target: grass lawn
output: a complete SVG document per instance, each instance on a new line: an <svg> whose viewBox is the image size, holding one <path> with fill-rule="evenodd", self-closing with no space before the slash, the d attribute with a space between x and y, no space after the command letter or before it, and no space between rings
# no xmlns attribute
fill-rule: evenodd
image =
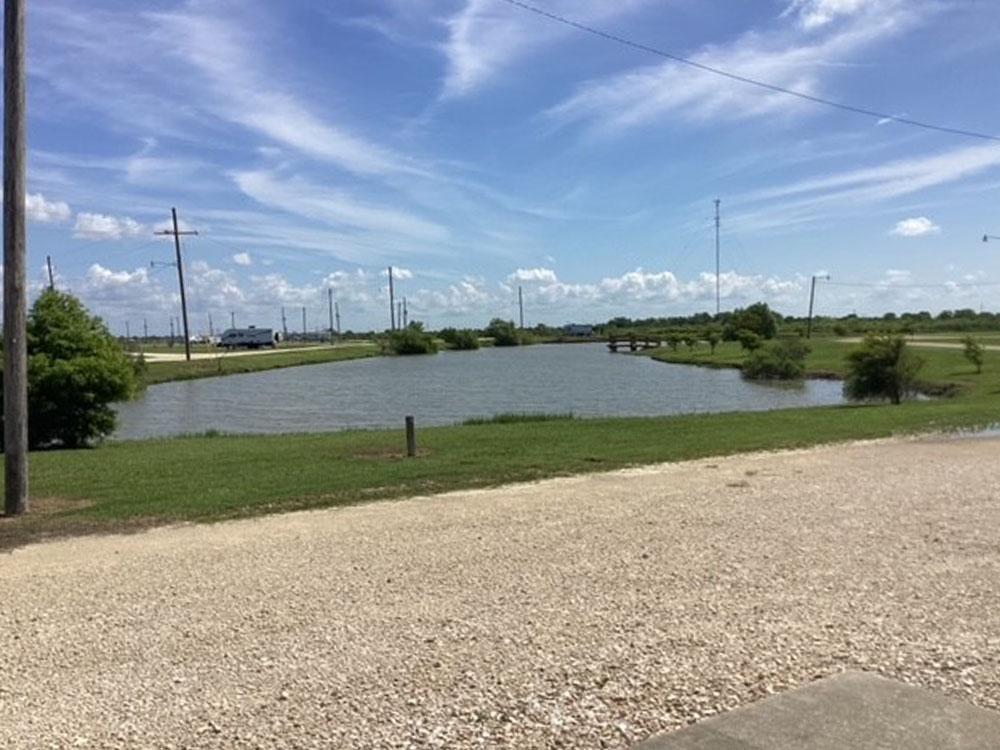
<svg viewBox="0 0 1000 750"><path fill-rule="evenodd" d="M280 368L340 361L378 355L377 347L368 343L332 346L316 346L300 351L284 351L280 348L244 356L221 356L216 358L171 362L149 362L143 379L146 386L171 381L253 372Z"/></svg>
<svg viewBox="0 0 1000 750"><path fill-rule="evenodd" d="M418 429L419 457L405 459L403 431L364 431L273 436L209 436L108 444L93 450L43 452L31 455L32 512L19 519L0 519L0 548L9 548L50 535L133 529L171 521L207 521L303 508L326 507L661 462L937 430L968 428L1000 423L1000 352L988 352L983 373L978 376L957 350L923 351L928 361L923 376L937 383L959 383L958 395L950 398L906 403L902 405L847 406L653 418L526 421L511 419L490 423ZM838 371L848 346L817 338L809 366L820 371ZM738 347L720 347L714 357L697 351L676 353L689 361L711 360L714 364L734 363Z"/></svg>

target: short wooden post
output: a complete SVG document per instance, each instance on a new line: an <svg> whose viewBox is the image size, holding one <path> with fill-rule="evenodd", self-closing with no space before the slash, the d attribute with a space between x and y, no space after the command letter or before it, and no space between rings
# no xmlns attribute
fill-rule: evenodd
<svg viewBox="0 0 1000 750"><path fill-rule="evenodd" d="M406 416L405 419L406 432L407 454L408 457L416 457L416 452L415 425L414 416Z"/></svg>

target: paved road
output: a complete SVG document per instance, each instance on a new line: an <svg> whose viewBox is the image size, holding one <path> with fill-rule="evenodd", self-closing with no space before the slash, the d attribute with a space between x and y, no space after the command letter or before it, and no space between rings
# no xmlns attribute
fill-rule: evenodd
<svg viewBox="0 0 1000 750"><path fill-rule="evenodd" d="M876 671L992 708L1000 707L1000 439L939 442L890 442L711 460L265 519L48 543L0 557L0 748L405 748L414 747L623 748L641 738L847 668Z"/></svg>

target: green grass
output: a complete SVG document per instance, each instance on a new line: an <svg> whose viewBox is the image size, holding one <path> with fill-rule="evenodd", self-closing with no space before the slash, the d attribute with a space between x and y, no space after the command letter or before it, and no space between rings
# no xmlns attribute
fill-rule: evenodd
<svg viewBox="0 0 1000 750"><path fill-rule="evenodd" d="M477 417L464 420L463 425L467 426L489 424L508 424L532 422L559 421L572 420L576 417L571 413L549 413L527 412L507 412L497 414L490 417Z"/></svg>
<svg viewBox="0 0 1000 750"><path fill-rule="evenodd" d="M418 457L406 459L403 431L363 431L272 436L234 436L211 434L164 440L113 443L91 450L35 453L30 457L33 512L20 519L0 519L0 547L8 548L51 535L134 529L157 523L214 520L306 508L329 507L653 463L922 432L980 427L1000 423L1000 352L988 352L983 373L978 376L958 351L927 349L924 377L939 384L956 383L958 396L900 405L846 406L651 418L610 419L498 418L467 425L418 429ZM839 367L847 346L818 338L810 365L829 372ZM720 347L712 361L731 364L738 355L729 347ZM689 360L709 356L705 353L677 352Z"/></svg>
<svg viewBox="0 0 1000 750"><path fill-rule="evenodd" d="M215 358L173 362L149 362L143 380L147 386L165 382L252 372L281 368L340 361L375 356L379 353L375 346L366 344L349 345L312 347L302 351L282 351L279 347L276 351L242 356L222 356Z"/></svg>

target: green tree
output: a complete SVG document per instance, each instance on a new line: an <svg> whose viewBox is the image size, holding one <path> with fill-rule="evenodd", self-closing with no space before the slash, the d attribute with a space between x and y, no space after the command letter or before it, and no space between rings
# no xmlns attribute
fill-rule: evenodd
<svg viewBox="0 0 1000 750"><path fill-rule="evenodd" d="M751 331L763 339L773 339L777 332L777 320L774 314L766 303L759 302L742 309L736 310L732 315L730 324L737 333L742 330Z"/></svg>
<svg viewBox="0 0 1000 750"><path fill-rule="evenodd" d="M454 328L446 328L440 331L440 336L450 348L460 350L474 350L480 348L479 338L475 331L464 329L458 330Z"/></svg>
<svg viewBox="0 0 1000 750"><path fill-rule="evenodd" d="M716 331L712 330L706 334L705 338L710 348L711 355L714 355L716 348L721 340L721 335Z"/></svg>
<svg viewBox="0 0 1000 750"><path fill-rule="evenodd" d="M82 447L113 432L116 422L116 415L110 404L134 397L139 387L138 374L144 364L128 357L100 318L91 316L79 300L69 294L49 290L42 293L30 310L27 323L29 431L29 444L32 449L59 446L69 448Z"/></svg>
<svg viewBox="0 0 1000 750"><path fill-rule="evenodd" d="M736 337L740 344L741 348L749 352L753 352L762 346L762 340L759 334L749 330L744 329L737 332Z"/></svg>
<svg viewBox="0 0 1000 750"><path fill-rule="evenodd" d="M791 380L801 379L805 372L805 360L811 349L805 342L797 338L789 338L770 343L751 352L744 363L742 369L743 376L750 379Z"/></svg>
<svg viewBox="0 0 1000 750"><path fill-rule="evenodd" d="M903 336L888 334L868 334L859 348L848 354L848 374L844 384L844 395L853 400L886 399L898 405L904 399L916 393L916 377L924 361L912 353Z"/></svg>
<svg viewBox="0 0 1000 750"><path fill-rule="evenodd" d="M518 346L521 342L521 338L517 330L513 321L505 321L499 318L493 318L485 330L485 335L493 338L495 346Z"/></svg>
<svg viewBox="0 0 1000 750"><path fill-rule="evenodd" d="M963 340L965 358L976 367L977 373L981 373L985 355L985 347L981 344L971 335L967 335Z"/></svg>

